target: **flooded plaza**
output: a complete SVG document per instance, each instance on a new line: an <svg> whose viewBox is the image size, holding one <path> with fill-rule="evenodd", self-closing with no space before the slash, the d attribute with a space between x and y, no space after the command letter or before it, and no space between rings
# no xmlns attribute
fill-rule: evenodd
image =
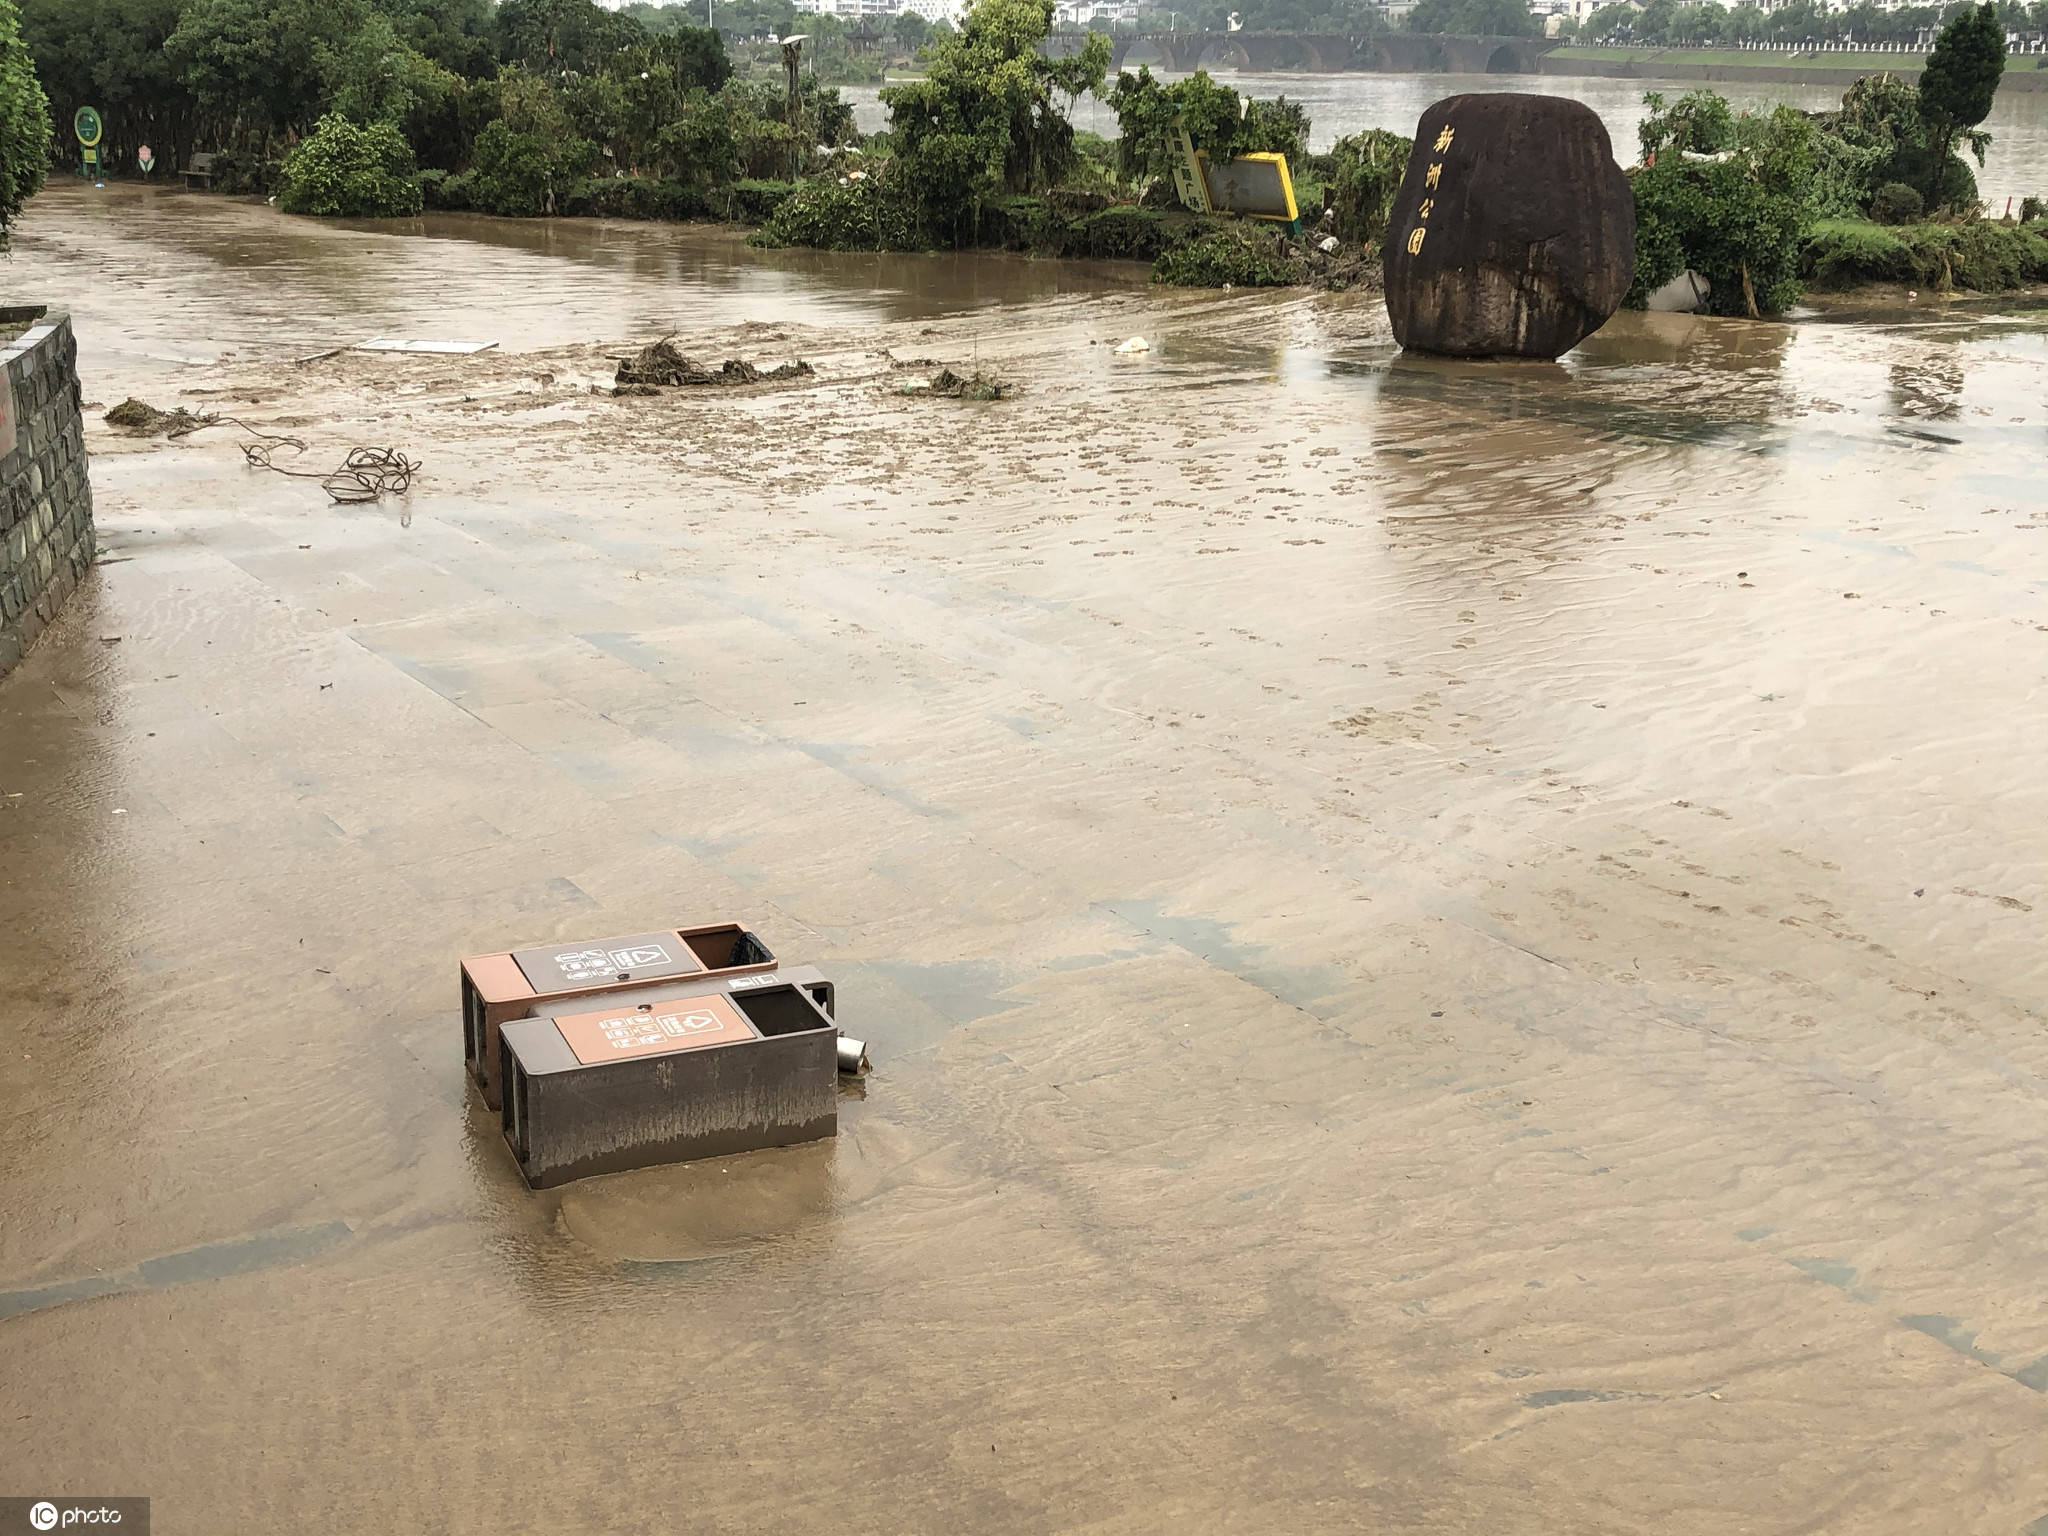
<svg viewBox="0 0 2048 1536"><path fill-rule="evenodd" d="M1787 1533L2048 1533L2048 1239L2043 914L2048 907L2048 313L1910 298L1772 323L1624 313L1557 365L1402 356L1377 295L1162 291L1136 265L758 251L709 228L435 217L404 225L322 226L246 201L65 184L41 195L15 232L11 289L68 307L79 337L102 564L0 693L0 1340L0 1462L76 1492L150 1495L157 1530ZM876 1070L843 1095L835 1141L527 1190L462 1072L457 959L510 945L733 917L830 975ZM425 461L410 496L355 508L243 462L251 430L301 437L312 469L373 443ZM622 354L669 333L693 358L812 363L807 381L632 399L592 393ZM173 442L122 438L99 417L128 394L237 418ZM1016 394L984 405L905 392L939 363L1000 373ZM497 342L472 358L329 351L379 333Z"/></svg>

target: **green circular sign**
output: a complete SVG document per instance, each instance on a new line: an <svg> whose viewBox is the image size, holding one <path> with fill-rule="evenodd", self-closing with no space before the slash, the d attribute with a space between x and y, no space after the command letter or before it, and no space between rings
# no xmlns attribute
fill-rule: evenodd
<svg viewBox="0 0 2048 1536"><path fill-rule="evenodd" d="M97 145L101 141L103 126L99 113L93 107L85 106L78 109L74 118L74 129L80 145L88 147Z"/></svg>

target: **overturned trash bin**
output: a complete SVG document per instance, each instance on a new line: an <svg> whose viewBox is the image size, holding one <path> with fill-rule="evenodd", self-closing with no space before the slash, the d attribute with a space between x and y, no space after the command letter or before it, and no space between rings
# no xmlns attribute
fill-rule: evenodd
<svg viewBox="0 0 2048 1536"><path fill-rule="evenodd" d="M502 1023L498 1030L503 1132L528 1186L548 1188L591 1175L807 1142L836 1135L840 1034L806 989L777 978L778 984L736 991L714 991Z"/></svg>
<svg viewBox="0 0 2048 1536"><path fill-rule="evenodd" d="M525 1015L536 1003L580 996L600 996L645 983L774 972L777 958L757 936L737 923L724 923L545 946L471 957L461 961L461 995L465 1064L489 1108L499 1108L497 1030L502 1023Z"/></svg>

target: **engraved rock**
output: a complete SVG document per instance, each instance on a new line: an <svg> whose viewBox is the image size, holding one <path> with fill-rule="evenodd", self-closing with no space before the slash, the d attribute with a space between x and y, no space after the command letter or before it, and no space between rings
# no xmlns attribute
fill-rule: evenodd
<svg viewBox="0 0 2048 1536"><path fill-rule="evenodd" d="M1583 103L1553 96L1499 93L1454 96L1434 104L1422 114L1405 178L1394 200L1383 255L1385 299L1396 338L1406 348L1462 356L1507 355L1554 359L1606 323L1631 285L1635 258L1633 196L1601 120Z"/></svg>

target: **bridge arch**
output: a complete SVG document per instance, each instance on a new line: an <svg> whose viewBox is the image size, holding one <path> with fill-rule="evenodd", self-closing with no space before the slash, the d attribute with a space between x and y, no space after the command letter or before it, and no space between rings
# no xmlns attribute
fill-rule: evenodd
<svg viewBox="0 0 2048 1536"><path fill-rule="evenodd" d="M1252 57L1244 45L1227 36L1206 39L1195 58L1194 68L1206 68L1212 66L1222 66L1246 72L1255 67Z"/></svg>
<svg viewBox="0 0 2048 1536"><path fill-rule="evenodd" d="M1488 57L1485 66L1485 72L1491 74L1509 74L1522 72L1520 58L1516 49L1509 45L1504 44L1495 48Z"/></svg>

